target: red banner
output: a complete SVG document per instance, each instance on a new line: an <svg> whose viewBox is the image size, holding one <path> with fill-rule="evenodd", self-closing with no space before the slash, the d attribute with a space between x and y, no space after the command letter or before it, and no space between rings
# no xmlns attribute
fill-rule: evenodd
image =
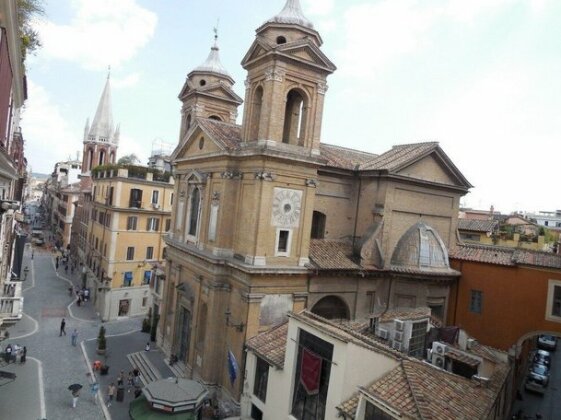
<svg viewBox="0 0 561 420"><path fill-rule="evenodd" d="M301 361L300 380L304 388L308 394L315 394L319 392L322 358L305 348L303 348Z"/></svg>

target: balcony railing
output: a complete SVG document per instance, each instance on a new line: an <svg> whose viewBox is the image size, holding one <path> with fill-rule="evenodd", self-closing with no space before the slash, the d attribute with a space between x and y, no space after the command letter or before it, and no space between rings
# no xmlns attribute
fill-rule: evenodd
<svg viewBox="0 0 561 420"><path fill-rule="evenodd" d="M19 320L22 318L23 310L23 303L24 299L22 295L22 282L5 282L3 289L3 294L0 298L0 318L4 323L9 322L14 322Z"/></svg>

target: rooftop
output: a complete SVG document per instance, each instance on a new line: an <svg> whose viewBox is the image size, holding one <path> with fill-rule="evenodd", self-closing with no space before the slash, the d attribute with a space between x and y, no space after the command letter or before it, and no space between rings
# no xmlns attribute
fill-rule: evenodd
<svg viewBox="0 0 561 420"><path fill-rule="evenodd" d="M561 269L561 255L545 252L535 251L516 248L506 248L494 246L473 245L463 244L455 247L450 253L450 258L460 260L487 263L508 266L526 265L531 266L549 268Z"/></svg>
<svg viewBox="0 0 561 420"><path fill-rule="evenodd" d="M486 233L491 232L498 226L498 221L496 220L467 219L459 218L458 221L458 230L470 231Z"/></svg>

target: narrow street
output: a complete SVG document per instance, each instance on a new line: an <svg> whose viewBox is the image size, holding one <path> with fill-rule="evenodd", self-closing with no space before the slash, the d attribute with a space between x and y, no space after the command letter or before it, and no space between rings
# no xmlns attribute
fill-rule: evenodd
<svg viewBox="0 0 561 420"><path fill-rule="evenodd" d="M3 418L26 419L77 419L84 420L105 418L102 405L94 400L90 392L91 375L86 354L95 357L95 342L101 323L90 301L77 308L74 298L68 292L72 279L66 276L61 266L58 274L55 269L54 254L42 248L37 247L31 260L31 248L27 245L23 266L28 266L30 271L24 289L24 314L22 320L9 329L10 338L2 343L2 350L9 344L27 347L27 360L26 364L12 363L2 368L18 375L16 380L0 387L0 404L3 408ZM142 318L127 319L104 323L107 331L110 371L106 377L101 377L101 391L105 399L107 381L114 381L121 368L127 372L132 369L126 358L126 354L142 349L148 336L139 332ZM112 419L128 419L128 403L133 394L127 394L124 403L114 403L110 409ZM72 398L68 386L75 383L81 384L83 388L76 408L72 408ZM63 316L66 320L66 336L59 336L60 326ZM75 328L78 332L77 346L71 345L71 333ZM74 280L78 281L78 274L74 273Z"/></svg>

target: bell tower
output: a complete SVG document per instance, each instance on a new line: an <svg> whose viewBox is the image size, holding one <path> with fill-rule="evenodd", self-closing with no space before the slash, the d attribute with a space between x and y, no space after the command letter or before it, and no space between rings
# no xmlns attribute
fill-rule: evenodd
<svg viewBox="0 0 561 420"><path fill-rule="evenodd" d="M217 29L215 28L214 43L207 58L204 62L189 73L179 96L183 104L181 111L181 125L179 142L183 139L193 124L195 118L209 118L235 124L237 115L237 108L244 101L231 89L235 82L220 61L219 54Z"/></svg>
<svg viewBox="0 0 561 420"><path fill-rule="evenodd" d="M326 77L335 71L336 67L321 51L322 39L310 21L303 15L299 0L288 0L280 13L263 23L256 31L256 38L242 61L242 65L247 71L245 106L242 131L242 141L249 142L266 140L301 147L311 154L319 155L319 149L324 98L327 88Z"/></svg>
<svg viewBox="0 0 561 420"><path fill-rule="evenodd" d="M82 171L82 175L89 176L93 168L100 165L115 163L120 133L119 125L115 128L113 122L110 85L110 74L108 74L106 83L101 97L91 127L87 120L84 131L83 146Z"/></svg>

